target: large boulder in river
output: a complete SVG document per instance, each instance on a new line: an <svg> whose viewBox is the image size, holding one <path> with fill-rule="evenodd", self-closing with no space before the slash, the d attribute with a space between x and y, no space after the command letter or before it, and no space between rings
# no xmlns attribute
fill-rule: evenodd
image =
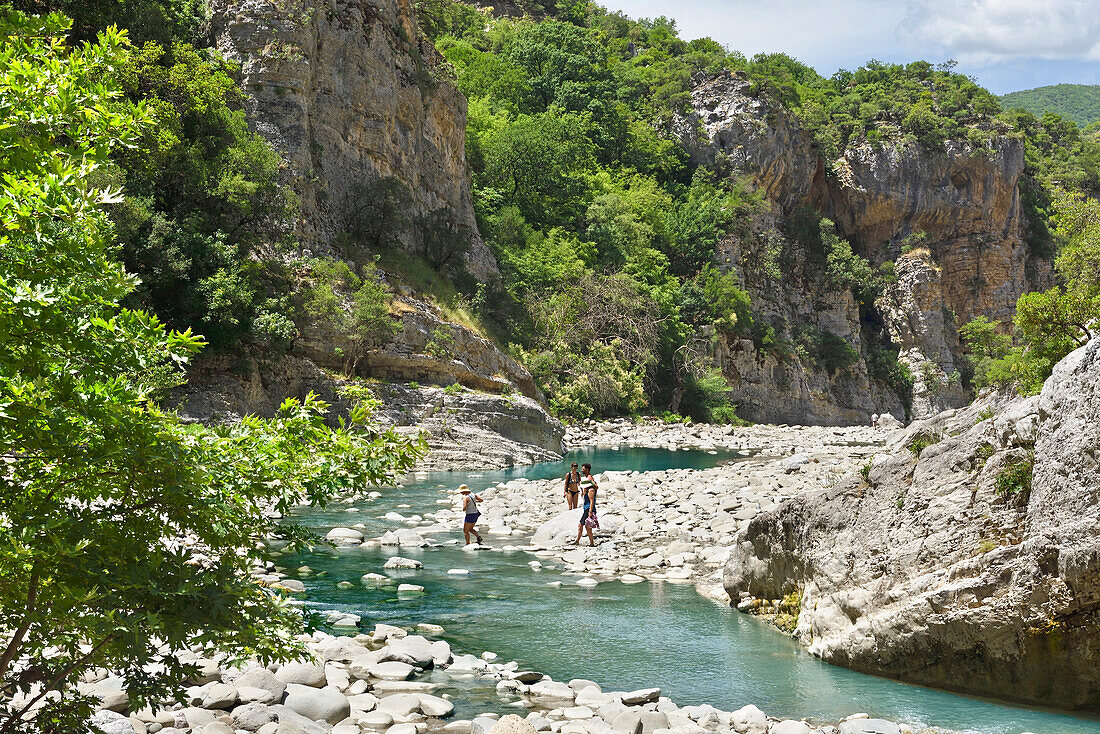
<svg viewBox="0 0 1100 734"><path fill-rule="evenodd" d="M935 686L1069 708L1100 709L1100 339L1096 339L1059 362L1039 397L1024 398L990 397L910 426L863 472L819 492L807 493L755 518L739 535L725 573L725 588L739 609L769 609L759 601L786 598L788 605L798 604L796 636L827 661L865 671Z"/></svg>
<svg viewBox="0 0 1100 734"><path fill-rule="evenodd" d="M538 545L563 545L570 541L575 540L582 511L580 508L564 511L545 522L538 528L532 538L532 543ZM614 517L600 513L597 503L598 518L601 528L594 532L598 535L610 535L618 530L619 524Z"/></svg>

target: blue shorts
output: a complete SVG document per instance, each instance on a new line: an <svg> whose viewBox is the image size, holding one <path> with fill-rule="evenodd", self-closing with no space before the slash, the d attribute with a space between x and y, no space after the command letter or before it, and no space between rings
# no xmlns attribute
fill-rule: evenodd
<svg viewBox="0 0 1100 734"><path fill-rule="evenodd" d="M481 514L480 512L475 512L466 514L464 521L466 523L476 523Z"/></svg>

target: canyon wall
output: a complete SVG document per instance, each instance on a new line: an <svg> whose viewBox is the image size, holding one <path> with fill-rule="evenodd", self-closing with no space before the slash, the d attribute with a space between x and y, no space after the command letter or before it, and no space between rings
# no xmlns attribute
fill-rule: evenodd
<svg viewBox="0 0 1100 734"><path fill-rule="evenodd" d="M826 661L864 671L942 688L999 696L1036 704L1100 710L1100 430L1100 339L1095 339L1060 362L1038 397L1012 399L994 395L914 424L860 473L824 490L800 496L753 520L737 537L725 574L725 588L741 610L766 609L771 600L800 595L796 637Z"/></svg>
<svg viewBox="0 0 1100 734"><path fill-rule="evenodd" d="M823 162L810 135L782 108L756 96L751 83L740 74L728 73L696 78L690 113L675 120L675 130L694 160L733 177L749 176L771 205L772 218L748 237L732 237L720 246L719 261L734 269L766 319L785 337L793 324L809 324L837 335L867 357L867 326L883 333L916 378L910 414L917 418L969 401L961 386L957 327L979 314L1008 323L1020 294L1051 284L1049 262L1032 257L1025 242L1018 184L1024 168L1023 145L1012 137L996 137L989 151L951 140L938 153L922 149L915 143L865 143L849 147L837 162ZM748 339L725 344L720 352L737 401L749 419L847 423L867 420L871 412L889 412L904 420L906 412L897 396L868 380L866 359L842 375L830 374L802 360L781 359L757 349ZM809 208L834 221L838 234L873 265L894 261L895 279L870 308L858 309L849 292L832 288L807 266L814 259L804 246L777 231ZM770 227L769 237L788 252L781 279L759 276L752 265L767 255L755 241Z"/></svg>
<svg viewBox="0 0 1100 734"><path fill-rule="evenodd" d="M385 218L404 217L412 223L403 245L414 250L422 245L423 230L430 221L472 241L466 265L480 279L496 271L495 260L477 236L465 154L466 101L463 96L437 73L440 59L432 43L419 35L412 0L212 0L211 30L215 47L239 66L250 123L282 153L287 163L286 178L299 197L298 233L303 245L317 252L340 252L339 239L361 227L365 218L373 231L386 229Z"/></svg>
<svg viewBox="0 0 1100 734"><path fill-rule="evenodd" d="M470 242L464 265L481 281L498 273L495 260L477 233L465 154L466 100L440 73L441 60L431 42L419 35L412 0L212 0L211 37L218 51L239 65L249 123L285 157L284 180L298 195L295 233L306 253L333 255L354 262L396 246L421 255L430 239L451 235ZM301 334L286 353L243 345L235 354L203 354L190 369L188 383L171 397L186 419L229 422L247 414L271 416L286 396L302 397L312 390L331 403L331 420L348 409L338 390L350 377L373 380L373 391L383 399L380 421L409 433L423 429L431 451L422 468L467 468L530 463L560 456L563 427L547 414L545 400L528 371L489 340L451 319L407 286L397 285L390 315L401 327L386 345L365 352L338 331L320 325Z"/></svg>

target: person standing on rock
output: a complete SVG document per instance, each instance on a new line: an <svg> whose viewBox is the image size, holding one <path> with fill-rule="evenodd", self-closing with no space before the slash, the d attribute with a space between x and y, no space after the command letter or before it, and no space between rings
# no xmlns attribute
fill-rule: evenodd
<svg viewBox="0 0 1100 734"><path fill-rule="evenodd" d="M591 474L591 466L588 462L582 465L583 478L580 480L579 487L583 497L583 508L575 544L579 545L583 531L587 532L592 548L596 545L594 540L593 529L599 527L596 510L596 499L598 486Z"/></svg>
<svg viewBox="0 0 1100 734"><path fill-rule="evenodd" d="M873 430L877 430L880 417L878 413L873 413L871 417L871 422Z"/></svg>
<svg viewBox="0 0 1100 734"><path fill-rule="evenodd" d="M578 464L573 461L570 471L565 478L564 493L568 510L577 509L579 500L581 476L578 470Z"/></svg>
<svg viewBox="0 0 1100 734"><path fill-rule="evenodd" d="M478 509L477 502L484 500L478 495L473 494L467 484L462 484L458 490L462 495L464 517L463 532L467 546L471 543L470 539L471 533L475 536L478 544L482 544L482 538L476 530L475 526L481 514Z"/></svg>

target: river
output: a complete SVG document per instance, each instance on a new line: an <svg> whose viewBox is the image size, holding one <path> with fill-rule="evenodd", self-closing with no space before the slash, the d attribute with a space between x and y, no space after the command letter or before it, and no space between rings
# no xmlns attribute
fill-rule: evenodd
<svg viewBox="0 0 1100 734"><path fill-rule="evenodd" d="M834 722L857 711L910 724L992 734L1100 734L1100 721L1025 708L902 683L824 664L767 624L702 598L692 586L661 582L628 585L615 581L588 588L575 585L575 578L548 568L536 571L527 566L533 555L500 548L526 544L526 538L485 536L496 551L464 552L457 545L418 549L400 548L400 555L423 561L423 570L386 572L394 578L425 586L425 593L399 595L393 585L366 589L357 583L362 573L377 572L397 548L322 550L292 560L291 567L307 565L313 572L303 576L308 604L320 610L346 610L362 615L365 621L410 626L420 622L440 624L456 653L489 651L562 680L587 677L608 690L628 690L657 685L679 705L708 703L728 711L752 703L773 716ZM478 490L518 477L538 479L564 475L566 462L495 471L418 474L374 500L300 511L295 518L323 534L333 527L363 523L368 538L395 527L381 517L392 510L407 515L434 512L463 482ZM569 458L593 463L595 471L632 469L707 468L737 456L698 452L645 449L575 451ZM458 716L469 717L481 711L515 712L503 706L489 688L454 683ZM438 540L462 539L458 528L451 536L437 536ZM339 581L353 581L353 589L336 589ZM465 576L448 575L448 569L468 569ZM602 498L605 508L616 501L612 496ZM559 492L546 502L562 502Z"/></svg>

